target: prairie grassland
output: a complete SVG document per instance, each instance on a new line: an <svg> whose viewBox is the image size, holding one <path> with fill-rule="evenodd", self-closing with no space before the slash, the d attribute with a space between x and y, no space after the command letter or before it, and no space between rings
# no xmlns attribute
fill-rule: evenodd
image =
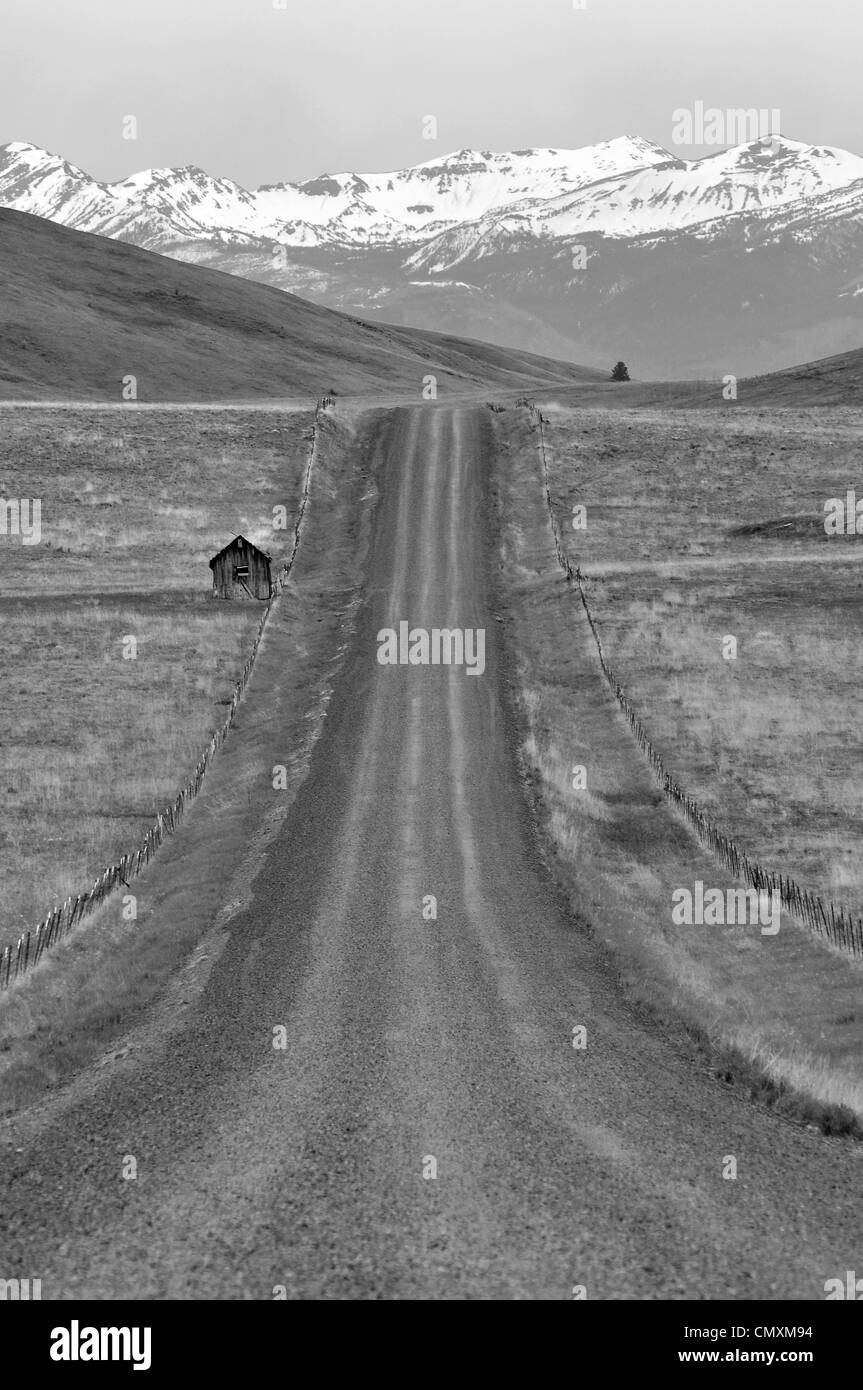
<svg viewBox="0 0 863 1390"><path fill-rule="evenodd" d="M24 546L18 538L0 536L0 562L14 593L155 592L174 590L207 593L210 579L208 559L239 531L277 559L289 548L301 481L305 433L311 428L311 415L293 412L194 410L101 411L70 407L52 410L34 408L0 411L0 498L41 498L41 543ZM287 530L273 530L273 506L287 508Z"/></svg>
<svg viewBox="0 0 863 1390"><path fill-rule="evenodd" d="M698 881L725 891L736 883L663 796L601 671L593 637L577 595L563 581L552 547L541 490L535 435L523 417L501 425L502 564L498 603L516 656L524 781L540 827L540 843L569 895L574 914L609 951L618 977L634 1000L662 1019L664 1032L674 1031L678 1019L723 1081L734 1081L759 1100L833 1133L863 1134L863 1086L861 1078L863 963L839 952L783 913L779 934L763 935L757 925L697 926L674 921L673 893ZM759 743L767 720L775 716L793 731L801 726L789 703L774 700L759 723L730 720L729 738L736 755L710 744L700 748L685 726L686 708L662 684L675 679L668 656L648 684L641 666L632 667L621 657L623 636L636 643L638 616L629 618L629 602L640 602L637 587L654 570L621 564L613 572L634 587L598 606L604 646L629 690L637 690L640 714L671 770L710 803L719 821L743 837L726 804L735 795L741 818L747 809L740 778L760 778L767 804L780 816L780 800L769 782ZM787 817L780 828L801 848L808 843L805 818L818 810L810 803L798 806L799 826ZM680 649L678 604L666 628L677 661L694 659L688 645ZM706 706L728 704L727 691L717 700L715 675L698 686ZM790 797L794 770L785 761L777 770L782 794ZM781 867L799 876L799 862L790 854ZM600 505L598 488L588 518L588 535ZM586 785L578 785L572 774L577 766L586 768ZM677 691L690 699L687 667ZM560 514L569 516L572 498L565 493ZM765 858L763 839L749 846ZM617 564L611 544L608 572ZM560 462L552 467L559 491ZM770 691L768 666L761 691Z"/></svg>
<svg viewBox="0 0 863 1390"><path fill-rule="evenodd" d="M263 608L258 602L219 603L212 599L209 557L240 530L273 556L275 570L290 550L307 454L309 415L234 411L102 412L65 408L0 413L0 498L41 498L41 543L25 546L19 536L0 535L0 590L2 798L0 818L0 947L16 937L68 894L86 887L108 862L137 844L157 811L171 799L224 714ZM273 530L273 507L286 508L287 529ZM135 658L124 657L124 639L132 636L138 645Z"/></svg>
<svg viewBox="0 0 863 1390"><path fill-rule="evenodd" d="M766 865L863 915L863 682L863 537L826 537L823 502L863 483L859 446L863 412L850 409L751 411L729 404L728 412L578 412L547 408L551 496L570 553L588 577L587 594L609 660L672 774L740 844ZM572 529L575 504L587 506L587 529ZM736 638L737 659L725 659L727 637Z"/></svg>

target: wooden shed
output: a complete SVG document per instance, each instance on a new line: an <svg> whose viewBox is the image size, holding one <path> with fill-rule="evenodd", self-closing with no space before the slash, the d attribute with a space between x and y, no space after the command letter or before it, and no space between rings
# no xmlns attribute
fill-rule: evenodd
<svg viewBox="0 0 863 1390"><path fill-rule="evenodd" d="M213 576L213 591L215 596L222 599L248 598L267 601L271 595L271 557L259 549L242 535L238 535L209 561Z"/></svg>

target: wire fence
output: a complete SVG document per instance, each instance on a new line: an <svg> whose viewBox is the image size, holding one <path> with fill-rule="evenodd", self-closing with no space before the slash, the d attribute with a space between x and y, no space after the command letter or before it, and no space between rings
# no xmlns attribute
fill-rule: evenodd
<svg viewBox="0 0 863 1390"><path fill-rule="evenodd" d="M663 792L691 825L700 840L730 872L757 890L777 893L783 907L816 933L830 941L835 946L856 956L863 956L863 920L846 909L805 890L789 876L770 871L742 850L733 838L720 830L701 808L696 799L685 792L668 772L661 756L649 738L636 710L606 659L600 635L586 596L584 577L577 564L573 565L563 544L551 498L545 428L548 422L530 398L523 398L515 403L527 409L537 430L545 496L559 563L569 583L576 588L595 642L602 671L623 713Z"/></svg>
<svg viewBox="0 0 863 1390"><path fill-rule="evenodd" d="M213 758L224 743L235 720L237 709L250 679L263 635L273 606L280 596L292 569L298 550L303 520L308 502L313 469L318 448L321 415L335 405L333 398L326 395L316 403L302 493L290 554L273 583L270 598L262 614L255 638L233 692L229 712L224 722L211 736L191 776L170 805L160 812L138 848L109 865L87 891L67 899L50 913L37 927L22 934L14 946L7 946L0 955L0 992L4 992L99 906L121 885L129 889L132 880L144 870L166 838L175 832L181 822L187 806L197 797Z"/></svg>

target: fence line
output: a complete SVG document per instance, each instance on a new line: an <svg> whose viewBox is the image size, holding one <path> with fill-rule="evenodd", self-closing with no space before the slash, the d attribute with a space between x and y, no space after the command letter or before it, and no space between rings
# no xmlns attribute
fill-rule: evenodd
<svg viewBox="0 0 863 1390"><path fill-rule="evenodd" d="M213 733L190 778L169 806L158 813L139 848L125 855L107 867L87 892L68 898L35 928L21 935L15 946L7 946L0 955L0 993L6 990L96 908L121 884L127 887L147 866L164 840L178 828L188 804L197 797L210 764L224 743L235 720L236 712L251 675L265 628L273 606L281 595L296 558L317 450L320 416L335 403L331 397L325 396L317 401L301 500L290 554L273 583L270 598L262 614L255 638L239 678L235 684L229 712L222 726Z"/></svg>
<svg viewBox="0 0 863 1390"><path fill-rule="evenodd" d="M523 398L515 403L526 408L537 428L543 475L543 486L559 564L565 573L568 583L576 588L595 642L602 671L621 709L665 796L679 809L701 840L730 872L759 891L776 891L783 907L817 934L827 939L835 946L857 956L863 955L863 919L800 887L791 877L769 871L742 850L733 838L718 829L693 797L687 794L667 771L662 758L647 735L635 709L606 659L598 629L587 600L583 575L578 565L571 562L562 541L551 498L544 426L548 423L531 399Z"/></svg>

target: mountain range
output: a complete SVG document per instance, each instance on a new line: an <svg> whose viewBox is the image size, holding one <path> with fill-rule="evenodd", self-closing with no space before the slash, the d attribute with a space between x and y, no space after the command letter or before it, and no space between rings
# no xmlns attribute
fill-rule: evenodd
<svg viewBox="0 0 863 1390"><path fill-rule="evenodd" d="M863 158L838 148L803 144L777 134L690 162L641 137L628 136L576 150L530 149L504 153L464 150L389 174L338 173L250 190L194 167L150 169L115 183L101 183L61 158L22 141L0 146L0 205L267 284L364 318L439 331L599 367L623 357L634 377L681 378L767 372L856 347L863 341Z"/></svg>

